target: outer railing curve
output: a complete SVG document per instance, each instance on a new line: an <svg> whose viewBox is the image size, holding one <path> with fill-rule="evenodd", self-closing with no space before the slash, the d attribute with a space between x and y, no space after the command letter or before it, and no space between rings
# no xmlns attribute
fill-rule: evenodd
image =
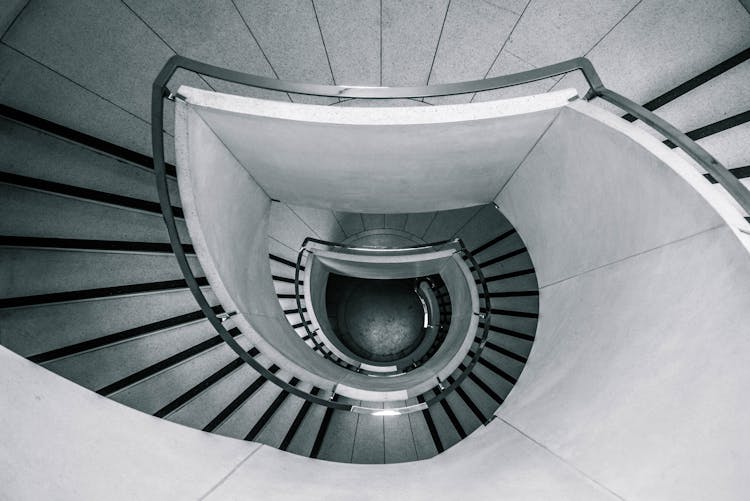
<svg viewBox="0 0 750 501"><path fill-rule="evenodd" d="M316 334L318 328L311 330L303 313L302 300L302 294L300 290L300 275L302 268L302 260L305 252L312 252L308 246L309 242L330 247L336 247L355 251L385 253L391 251L404 251L439 247L451 244L455 246L457 252L462 254L475 265L472 255L460 238L451 239L405 247L386 249L377 248L359 247L355 245L324 240L312 237L306 237L301 244L296 261L294 281L294 291L297 308L306 334L305 338L310 339L315 346L312 350L321 352L324 358L330 359L332 352L323 342L318 340ZM478 281L484 292L488 293L485 277L477 266ZM487 298L486 311L490 311L490 304ZM358 369L347 362L345 368L353 367ZM394 376L388 372L389 377Z"/></svg>
<svg viewBox="0 0 750 501"><path fill-rule="evenodd" d="M746 213L750 214L750 191L708 152L682 132L644 107L605 87L590 61L585 58L576 58L523 72L480 80L415 87L384 87L338 86L291 82L244 73L216 66L175 54L168 60L153 82L151 105L151 122L153 161L160 204L172 248L187 285L205 316L221 337L245 362L267 379L291 394L326 407L359 412L376 411L314 396L295 387L278 378L247 353L227 330L212 309L190 267L179 236L168 190L163 137L164 113L164 98L179 98L178 94L172 92L166 87L170 78L180 68L206 76L262 89L305 95L336 97L380 99L435 97L488 91L536 81L580 70L590 87L583 99L599 97L615 105L652 127L683 150L719 182L722 187L734 198ZM435 404L450 392L444 391L424 403L414 406L414 410ZM471 370L473 364L449 387L456 387Z"/></svg>

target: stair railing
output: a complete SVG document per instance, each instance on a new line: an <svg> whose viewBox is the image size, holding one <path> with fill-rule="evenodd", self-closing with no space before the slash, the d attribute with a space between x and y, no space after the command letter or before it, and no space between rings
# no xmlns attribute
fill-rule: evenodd
<svg viewBox="0 0 750 501"><path fill-rule="evenodd" d="M590 61L585 58L576 58L527 71L480 80L415 87L370 87L325 85L291 82L249 74L216 66L175 54L167 61L152 84L151 121L153 159L157 188L161 207L173 251L187 285L207 319L226 343L247 363L264 377L291 394L326 407L357 412L366 412L381 415L386 411L401 413L396 410L370 409L321 398L298 389L277 377L247 353L224 327L200 289L198 282L190 267L179 236L169 194L164 153L164 99L183 99L179 94L168 89L167 84L177 69L181 68L205 76L262 89L298 94L327 97L381 99L438 97L494 90L532 82L581 70L590 88L583 99L602 98L649 125L684 151L714 178L737 202L746 213L750 215L750 191L708 152L685 134L641 105L605 87ZM405 412L423 409L446 397L447 392L443 391L433 398L418 405L401 409ZM465 377L471 371L465 371L461 376ZM455 387L457 380L449 388Z"/></svg>
<svg viewBox="0 0 750 501"><path fill-rule="evenodd" d="M335 363L355 372L364 372L376 377L394 377L407 371L391 372L369 372L351 364L344 360L338 359L329 348L324 340L319 340L316 334L321 327L311 328L305 317L302 305L302 294L300 290L302 263L303 257L313 251L309 244L315 244L326 247L343 249L354 252L377 253L393 253L424 249L435 249L445 246L453 246L456 250L470 261L477 271L478 275L478 281L484 292L488 293L485 279L471 253L460 238L452 239L406 247L390 248L359 247L355 245L329 241L307 236L303 241L298 252L296 263L294 281L294 290L297 308L306 334L305 339L311 339L314 345L313 350L321 353L324 358L330 359ZM423 364L427 360L423 356L418 365L409 368L412 370ZM486 311L490 311L489 299L486 299ZM308 311L313 306L306 304Z"/></svg>

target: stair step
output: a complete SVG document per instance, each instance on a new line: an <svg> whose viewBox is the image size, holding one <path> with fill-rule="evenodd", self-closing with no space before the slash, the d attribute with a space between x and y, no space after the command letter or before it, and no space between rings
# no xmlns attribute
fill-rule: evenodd
<svg viewBox="0 0 750 501"><path fill-rule="evenodd" d="M455 237L461 238L467 248L472 252L490 240L492 236L499 236L504 234L513 228L509 221L491 204L487 204L481 208L481 210L459 230Z"/></svg>
<svg viewBox="0 0 750 501"><path fill-rule="evenodd" d="M296 255L294 260L289 262L281 262L278 260L273 259L269 259L269 262L272 276L285 277L285 278L294 279L295 273ZM304 279L304 274L300 272L300 280Z"/></svg>
<svg viewBox="0 0 750 501"><path fill-rule="evenodd" d="M488 342L491 343L497 347L511 352L519 356L527 359L531 350L532 343L526 340L504 335L493 331L488 331ZM481 329L477 331L481 334Z"/></svg>
<svg viewBox="0 0 750 501"><path fill-rule="evenodd" d="M394 463L414 461L418 459L416 446L410 418L410 415L400 415L398 416L389 416L384 419L383 426L385 441L385 463ZM405 406L405 402L392 402L386 404L386 408L391 407Z"/></svg>
<svg viewBox="0 0 750 501"><path fill-rule="evenodd" d="M298 427L291 436L285 436L285 440L289 441L286 451L305 456L310 456L312 450L326 412L327 408L316 404L310 403L305 414ZM322 398L326 398L330 395L321 391L318 395Z"/></svg>
<svg viewBox="0 0 750 501"><path fill-rule="evenodd" d="M216 332L206 319L201 319L187 324L164 330L114 345L42 364L48 369L81 385L93 390L97 390L139 371L186 349L216 336Z"/></svg>
<svg viewBox="0 0 750 501"><path fill-rule="evenodd" d="M450 239L466 225L472 218L478 214L482 207L480 205L471 207L439 212L424 233L423 239L427 242L435 242Z"/></svg>
<svg viewBox="0 0 750 501"><path fill-rule="evenodd" d="M504 400L510 392L514 384L491 370L481 363L476 363L472 372L475 376L495 393Z"/></svg>
<svg viewBox="0 0 750 501"><path fill-rule="evenodd" d="M362 217L360 214L344 212L338 212L334 211L334 215L347 237L364 231L364 225Z"/></svg>
<svg viewBox="0 0 750 501"><path fill-rule="evenodd" d="M495 350L489 345L483 349L481 356L482 359L490 363L517 381L526 363L521 362L502 352Z"/></svg>
<svg viewBox="0 0 750 501"><path fill-rule="evenodd" d="M43 180L154 202L159 202L153 171L76 144L0 116L0 149L3 153L0 163L0 170ZM170 189L171 204L180 207L180 201L176 180L171 178L168 182Z"/></svg>
<svg viewBox="0 0 750 501"><path fill-rule="evenodd" d="M236 360L239 356L227 345L223 343L205 352L199 357L192 358L136 385L114 394L110 398L150 414L154 414L179 397L231 362ZM188 417L201 408L200 403L205 394L213 391L215 386L220 385L235 372L246 372L248 378L255 373L244 361L237 369L212 385L205 389L199 394L179 408L164 417L173 421L174 414L180 416L197 428L202 428L216 413L215 409L204 409L208 414L214 413L203 422L199 420L191 421ZM249 341L241 335L237 341L244 349L248 349ZM186 407L190 408L183 411Z"/></svg>
<svg viewBox="0 0 750 501"><path fill-rule="evenodd" d="M466 437L483 424L483 421L474 412L471 408L456 391L452 391L444 400L457 418L466 435Z"/></svg>
<svg viewBox="0 0 750 501"><path fill-rule="evenodd" d="M403 231L405 227L408 215L406 214L385 214L385 228Z"/></svg>
<svg viewBox="0 0 750 501"><path fill-rule="evenodd" d="M0 233L7 235L28 236L36 237L155 242L169 242L169 238L162 216L158 214L53 194L0 183L0 197L5 216L0 222ZM177 221L182 243L191 243L184 222Z"/></svg>
<svg viewBox="0 0 750 501"><path fill-rule="evenodd" d="M538 291L538 285L535 273L531 267L519 270L500 274L484 276L489 292L524 291L522 290Z"/></svg>
<svg viewBox="0 0 750 501"><path fill-rule="evenodd" d="M0 310L0 325L2 325L2 345L25 357L46 352L107 335L125 331L193 312L198 308L191 293L185 289L130 296L111 297L68 303L52 304L23 308ZM216 303L216 299L208 287L204 287L203 291L211 305Z"/></svg>
<svg viewBox="0 0 750 501"><path fill-rule="evenodd" d="M258 385L262 381L268 384L259 374L248 365L244 365L207 389L184 406L166 418L172 421L206 431L213 431L222 424L222 420L228 419L244 401L240 399L243 395L254 384ZM255 357L265 368L272 364L262 354ZM214 372L207 370L202 375L202 379ZM212 367L214 371L218 368Z"/></svg>
<svg viewBox="0 0 750 501"><path fill-rule="evenodd" d="M384 419L391 419L380 416L375 416L368 414L357 414L357 421L351 458L351 462L362 464L381 464L385 462L385 436ZM382 405L372 404L368 404L368 406L377 407L382 407Z"/></svg>
<svg viewBox="0 0 750 501"><path fill-rule="evenodd" d="M460 388L488 420L492 419L492 417L497 410L499 405L492 396L488 394L477 384L473 378L467 376L462 383Z"/></svg>
<svg viewBox="0 0 750 501"><path fill-rule="evenodd" d="M339 410L332 410L327 430L324 437L319 451L316 457L324 460L343 462L351 462L358 415L349 411ZM360 405L359 401L339 396L338 401L346 404L355 405Z"/></svg>
<svg viewBox="0 0 750 501"><path fill-rule="evenodd" d="M241 439L245 439L248 433L254 425L281 392L281 388L271 382L267 381L250 395L248 399L241 405L224 421L216 428L212 432L230 437ZM280 370L276 375L285 381L290 377Z"/></svg>
<svg viewBox="0 0 750 501"><path fill-rule="evenodd" d="M385 228L385 214L370 214L362 213L361 216L363 224L364 230L366 231L368 230L381 229Z"/></svg>
<svg viewBox="0 0 750 501"><path fill-rule="evenodd" d="M306 401L299 397L292 395L288 395L266 424L253 440L274 447L279 448L281 445L299 412ZM301 383L296 386L303 391L309 392L312 387L310 384Z"/></svg>
<svg viewBox="0 0 750 501"><path fill-rule="evenodd" d="M442 447L443 452L460 441L462 438L445 409L444 406L439 403L431 406L427 411L433 423ZM429 394L430 398L433 395Z"/></svg>
<svg viewBox="0 0 750 501"><path fill-rule="evenodd" d="M0 248L0 299L0 307L27 304L22 301L11 301L6 298L22 298L30 296L64 293L64 298L39 298L39 301L51 301L87 299L84 295L76 292L92 289L125 286L132 284L145 284L184 279L173 256L165 254L156 255L101 252L80 252L59 250ZM202 272L196 258L188 257L190 264L197 276L201 276ZM118 291L111 291L106 295L115 295ZM126 289L119 294L129 293Z"/></svg>
<svg viewBox="0 0 750 501"><path fill-rule="evenodd" d="M409 418L412 435L417 457L419 459L427 459L436 455L439 451L435 444L434 440L431 433L423 410L405 415ZM418 402L415 398L407 401L407 405L412 405Z"/></svg>

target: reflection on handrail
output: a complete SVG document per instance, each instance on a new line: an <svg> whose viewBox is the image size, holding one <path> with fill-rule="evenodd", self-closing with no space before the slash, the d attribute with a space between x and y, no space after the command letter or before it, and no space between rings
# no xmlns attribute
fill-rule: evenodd
<svg viewBox="0 0 750 501"><path fill-rule="evenodd" d="M161 208L174 253L187 284L205 316L221 337L242 359L265 378L291 394L323 406L345 410L354 410L351 405L315 396L290 385L266 369L245 351L224 327L205 297L190 267L178 233L168 188L164 154L163 126L164 98L174 99L177 95L168 90L167 85L174 72L180 68L206 76L258 88L290 93L319 96L378 99L435 97L488 91L536 81L580 70L590 87L584 99L599 97L615 105L652 127L683 150L719 182L722 187L734 198L746 213L750 214L750 191L708 152L679 130L650 111L604 86L591 63L585 58L577 58L523 72L480 80L418 87L372 87L336 86L290 82L234 71L176 55L167 61L153 83L151 105L151 127L154 169ZM447 389L425 403L429 406L443 399L449 390L461 382L471 370L473 363ZM368 412L383 412L383 409L368 409ZM474 269L481 273L474 261ZM485 345L486 337L478 351Z"/></svg>

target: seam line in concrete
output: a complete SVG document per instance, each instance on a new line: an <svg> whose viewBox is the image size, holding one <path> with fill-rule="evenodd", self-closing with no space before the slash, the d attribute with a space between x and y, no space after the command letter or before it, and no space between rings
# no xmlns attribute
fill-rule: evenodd
<svg viewBox="0 0 750 501"><path fill-rule="evenodd" d="M505 48L513 33L520 22L520 21L531 2L531 0L528 0L526 4L522 10L515 22L511 29L490 65L483 77L483 79L486 79L497 61L502 52ZM469 102L472 103L476 97L478 93L474 92ZM516 14L515 12L512 13Z"/></svg>
<svg viewBox="0 0 750 501"><path fill-rule="evenodd" d="M129 5L127 4L125 0L121 0L121 3L143 24L166 46L176 55L179 54L158 32ZM215 92L216 90L206 79L203 75L198 73L193 73L196 75L213 91Z"/></svg>
<svg viewBox="0 0 750 501"><path fill-rule="evenodd" d="M440 31L433 56L428 74L426 85L429 85L430 80L433 70L439 48L444 28L449 10L451 4L451 0L448 0L444 17L442 22Z"/></svg>
<svg viewBox="0 0 750 501"><path fill-rule="evenodd" d="M622 22L625 18L629 16L636 7L641 4L642 0L638 0L635 5L629 9L627 13L610 28L589 50L584 53L582 57L586 57ZM551 92L563 78L563 77L567 75L562 75L548 90L547 92Z"/></svg>
<svg viewBox="0 0 750 501"><path fill-rule="evenodd" d="M548 132L549 130L561 114L562 109L561 107L534 143L517 166L516 167L497 193L491 200L491 202L496 203L496 201L515 175Z"/></svg>
<svg viewBox="0 0 750 501"><path fill-rule="evenodd" d="M316 232L290 205L286 203L284 203L291 212L316 236L321 239L323 239L323 237Z"/></svg>
<svg viewBox="0 0 750 501"><path fill-rule="evenodd" d="M472 220L478 216L480 212L484 209L485 205L478 205L480 206L476 206L476 209L472 215L451 235L451 238L455 238L457 234L465 228Z"/></svg>
<svg viewBox="0 0 750 501"><path fill-rule="evenodd" d="M270 235L267 235L267 238L273 240L280 245L287 248L288 249L295 255L297 255L299 250L300 249L293 249L286 244L282 242L274 237Z"/></svg>
<svg viewBox="0 0 750 501"><path fill-rule="evenodd" d="M313 9L314 16L318 27L321 40L328 65L332 80L333 85L336 85L336 81L332 67L329 55L322 30L319 20L314 0L311 0L311 4ZM336 99L340 102L341 99L337 97Z"/></svg>
<svg viewBox="0 0 750 501"><path fill-rule="evenodd" d="M344 239L348 238L349 235L347 233L337 215L337 211L333 210L334 209L329 209L329 210L333 216L341 230L344 236Z"/></svg>
<svg viewBox="0 0 750 501"><path fill-rule="evenodd" d="M379 5L379 55L380 75L379 84L382 88L383 84L383 0L380 0Z"/></svg>
<svg viewBox="0 0 750 501"><path fill-rule="evenodd" d="M257 452L264 446L260 444L236 465L223 477L213 486L206 492L198 498L201 501L205 499L210 495L228 479L232 475L248 460Z"/></svg>
<svg viewBox="0 0 750 501"><path fill-rule="evenodd" d="M484 3L492 7L505 12L513 14L513 15L520 16L521 14L509 8L500 6L500 5L495 4L488 0L482 0ZM531 0L529 0L530 3Z"/></svg>
<svg viewBox="0 0 750 501"><path fill-rule="evenodd" d="M259 183L257 181L243 162L238 159L235 154L226 144L215 130L211 126L205 119L200 112L200 108L197 109L197 114L203 123L208 127L218 140L230 154L245 173L260 189L266 196L269 200L274 199L266 191L264 187Z"/></svg>
<svg viewBox="0 0 750 501"><path fill-rule="evenodd" d="M436 212L434 212L432 217L430 221L423 232L420 237L423 240L425 236L434 222L438 214L437 210Z"/></svg>
<svg viewBox="0 0 750 501"><path fill-rule="evenodd" d="M8 26L6 30L0 36L0 41L4 38L6 34L10 32L11 29L31 2L31 0L27 0L23 7L21 8Z"/></svg>
<svg viewBox="0 0 750 501"><path fill-rule="evenodd" d="M637 252L631 255L616 260L581 272L576 274L539 287L540 290L545 288L554 286L561 283L601 269L610 266L618 264L628 260L663 248L673 244L678 243L727 226L724 222L700 231L654 247Z"/></svg>
<svg viewBox="0 0 750 501"><path fill-rule="evenodd" d="M232 5L242 21L246 28L250 36L258 48L261 54L268 65L275 78L279 80L279 76L262 47L259 41L255 35L244 17L237 6L235 0L231 0ZM290 102L294 102L288 92L285 93Z"/></svg>
<svg viewBox="0 0 750 501"><path fill-rule="evenodd" d="M35 63L52 72L80 88L94 95L124 112L150 126L150 122L99 94L72 79L20 50L10 45L6 41L1 41L0 43ZM174 136L170 133L163 130L163 132L169 136Z"/></svg>
<svg viewBox="0 0 750 501"><path fill-rule="evenodd" d="M495 416L500 420L527 440L533 443L575 471L592 483L603 489L610 494L618 499L625 501L625 498L618 494L610 488L595 479L559 455L554 452L546 446L533 438L509 422L501 416Z"/></svg>
<svg viewBox="0 0 750 501"><path fill-rule="evenodd" d="M349 462L353 464L353 459L355 448L358 428L359 426L359 421L361 416L360 414L356 414L357 418L357 422L356 422L351 446ZM362 405L362 403L360 400L357 405Z"/></svg>

